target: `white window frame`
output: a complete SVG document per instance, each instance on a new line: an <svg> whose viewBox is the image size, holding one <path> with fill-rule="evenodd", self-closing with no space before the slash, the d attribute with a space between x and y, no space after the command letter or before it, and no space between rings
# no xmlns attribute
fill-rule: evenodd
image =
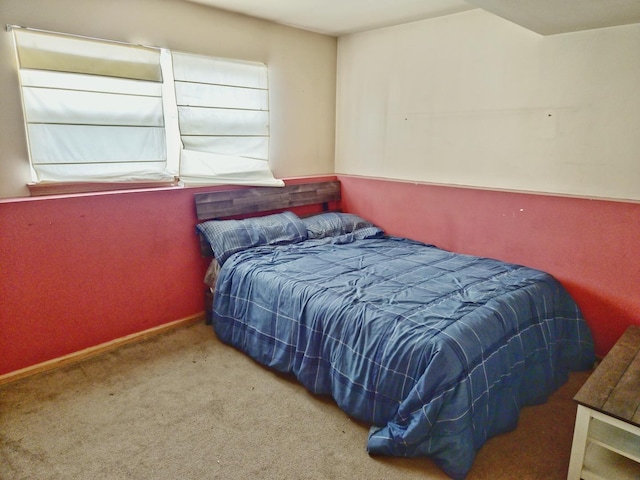
<svg viewBox="0 0 640 480"><path fill-rule="evenodd" d="M268 70L266 64L181 53L164 49L11 26L14 35L33 187L71 185L83 187L99 185L101 190L157 185L186 184L202 185L231 184L282 186L284 182L274 178L269 167L269 101Z"/></svg>

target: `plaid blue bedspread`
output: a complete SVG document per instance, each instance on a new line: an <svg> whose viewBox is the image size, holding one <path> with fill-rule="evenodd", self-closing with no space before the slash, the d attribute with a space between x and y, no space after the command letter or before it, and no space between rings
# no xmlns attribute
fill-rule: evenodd
<svg viewBox="0 0 640 480"><path fill-rule="evenodd" d="M593 338L574 301L553 277L540 271L495 260L452 253L411 240L389 237L359 240L346 236L274 247L259 247L233 255L221 268L214 299L214 328L219 338L251 356L260 363L295 376L311 392L331 395L346 414L372 425L367 445L371 455L429 456L452 478L464 478L471 467L476 452L490 436L515 428L521 406L544 402L548 395L567 380L569 371L591 368L594 360Z"/></svg>

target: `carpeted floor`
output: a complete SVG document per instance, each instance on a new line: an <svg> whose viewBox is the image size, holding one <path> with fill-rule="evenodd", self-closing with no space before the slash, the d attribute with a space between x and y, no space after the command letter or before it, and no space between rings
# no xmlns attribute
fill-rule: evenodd
<svg viewBox="0 0 640 480"><path fill-rule="evenodd" d="M233 349L220 343L211 328L201 323L139 343L69 367L0 386L0 479L27 479L229 479L443 479L447 478L429 459L375 458L366 455L367 426L351 420L328 399L313 396L291 379L268 371ZM468 480L535 479L566 479L576 408L572 398L589 374L577 372L545 405L524 408L518 429L490 440L479 452Z"/></svg>

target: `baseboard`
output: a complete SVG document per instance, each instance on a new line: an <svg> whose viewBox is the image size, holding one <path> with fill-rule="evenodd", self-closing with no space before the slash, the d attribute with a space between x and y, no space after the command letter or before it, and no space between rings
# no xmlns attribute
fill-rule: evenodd
<svg viewBox="0 0 640 480"><path fill-rule="evenodd" d="M0 375L0 385L8 383L34 375L76 363L103 354L121 347L125 345L142 341L152 337L157 336L175 329L188 326L205 320L205 315L203 312L178 320L119 338L44 362L20 369L15 371Z"/></svg>

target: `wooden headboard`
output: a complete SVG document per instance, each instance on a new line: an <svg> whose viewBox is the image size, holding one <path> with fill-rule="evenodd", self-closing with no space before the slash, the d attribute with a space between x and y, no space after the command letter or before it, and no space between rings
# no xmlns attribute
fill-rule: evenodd
<svg viewBox="0 0 640 480"><path fill-rule="evenodd" d="M326 211L330 202L339 202L341 198L340 181L324 181L318 182L289 185L282 187L255 187L194 194L197 217L199 221L270 211L280 210L309 205L321 204Z"/></svg>
<svg viewBox="0 0 640 480"><path fill-rule="evenodd" d="M194 194L197 219L201 221L272 211L285 210L290 208L314 205L321 205L324 211L329 210L329 203L341 201L340 181L323 181L319 182L289 185L282 187L254 187ZM212 257L213 253L209 244L200 235L200 242L201 254L206 257Z"/></svg>

